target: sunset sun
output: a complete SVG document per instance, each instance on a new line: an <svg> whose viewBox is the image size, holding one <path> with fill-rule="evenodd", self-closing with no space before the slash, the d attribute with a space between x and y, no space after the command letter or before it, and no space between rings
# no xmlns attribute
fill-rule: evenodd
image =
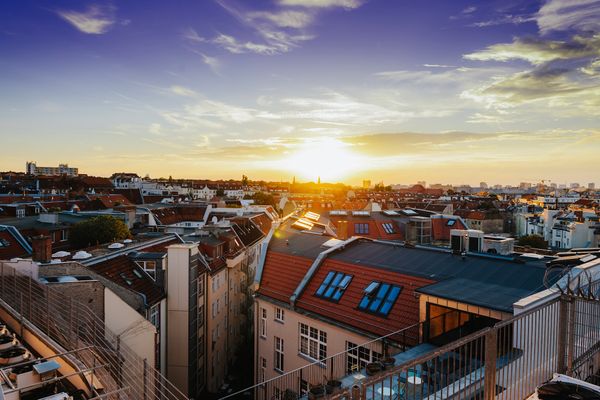
<svg viewBox="0 0 600 400"><path fill-rule="evenodd" d="M319 178L324 181L338 181L346 178L352 173L357 171L360 162L364 157L351 150L349 145L336 139L325 139L321 140L308 142L284 159L280 160L278 163L282 168L301 179L317 181Z"/></svg>

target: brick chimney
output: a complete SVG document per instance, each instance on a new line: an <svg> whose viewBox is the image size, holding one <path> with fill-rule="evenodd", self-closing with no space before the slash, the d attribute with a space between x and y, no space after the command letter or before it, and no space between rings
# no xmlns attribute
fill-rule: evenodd
<svg viewBox="0 0 600 400"><path fill-rule="evenodd" d="M337 228L336 232L337 234L337 238L340 240L347 240L348 238L348 221L344 220L342 220L337 223Z"/></svg>
<svg viewBox="0 0 600 400"><path fill-rule="evenodd" d="M39 236L32 237L32 245L33 253L32 257L34 261L37 261L47 263L51 261L52 251L52 242L50 236L39 235Z"/></svg>

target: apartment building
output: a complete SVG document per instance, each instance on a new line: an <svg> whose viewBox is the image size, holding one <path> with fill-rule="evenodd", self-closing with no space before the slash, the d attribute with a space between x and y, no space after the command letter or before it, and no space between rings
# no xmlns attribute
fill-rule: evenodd
<svg viewBox="0 0 600 400"><path fill-rule="evenodd" d="M68 166L68 164L61 164L57 167L43 167L37 166L36 162L26 162L26 173L32 175L60 176L61 175L74 176L78 176L78 168L73 168Z"/></svg>
<svg viewBox="0 0 600 400"><path fill-rule="evenodd" d="M545 260L536 258L492 257L483 254L455 255L452 251L356 237L341 241L323 230L308 229L307 215L289 219L280 225L269 242L265 261L259 265L256 278L257 292L255 299L255 383L277 378L291 371L309 364L322 365L321 374L307 374L292 381L286 378L263 389L271 392L257 394L262 398L281 397L286 389L302 394L312 386L322 383L325 375L329 379L343 376L362 370L368 363L411 348L429 350L513 316L513 303L544 288ZM319 223L327 224L320 216ZM385 336L386 340L373 340Z"/></svg>
<svg viewBox="0 0 600 400"><path fill-rule="evenodd" d="M184 237L185 243L170 246L168 250L167 292L168 324L168 375L179 388L190 396L197 396L204 392L215 393L228 381L228 377L236 372L234 368L239 358L247 355L246 350L251 342L253 325L251 291L249 284L252 280L262 251L262 243L271 230L273 220L262 213L253 213L242 215L215 212L210 223L194 233Z"/></svg>

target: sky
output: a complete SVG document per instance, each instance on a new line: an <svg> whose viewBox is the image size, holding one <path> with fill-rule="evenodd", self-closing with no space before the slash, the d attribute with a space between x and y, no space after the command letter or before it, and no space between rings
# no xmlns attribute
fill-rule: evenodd
<svg viewBox="0 0 600 400"><path fill-rule="evenodd" d="M27 159L46 167L68 162L86 174L107 176L118 170L156 177L238 179L244 174L256 180L316 180L358 183L365 179L388 184L422 181L460 184L537 182L599 182L600 155L600 0L495 1L399 0L107 0L101 1L7 0L0 17L0 170L24 171Z"/></svg>

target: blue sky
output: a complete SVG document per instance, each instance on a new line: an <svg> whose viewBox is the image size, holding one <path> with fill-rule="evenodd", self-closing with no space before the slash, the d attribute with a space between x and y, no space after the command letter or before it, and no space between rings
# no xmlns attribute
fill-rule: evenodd
<svg viewBox="0 0 600 400"><path fill-rule="evenodd" d="M107 1L7 1L0 19L0 133L4 147L0 169L22 170L27 159L46 165L68 162L89 174L107 175L120 169L153 176L237 178L243 173L257 179L311 179L342 180L352 183L368 178L393 183L421 180L460 183L496 182L513 183L521 180L594 181L600 147L600 0L501 1L300 0Z"/></svg>

